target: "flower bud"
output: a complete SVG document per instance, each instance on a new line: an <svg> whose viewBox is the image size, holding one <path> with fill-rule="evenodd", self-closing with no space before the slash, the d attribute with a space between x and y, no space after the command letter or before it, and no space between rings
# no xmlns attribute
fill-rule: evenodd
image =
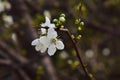
<svg viewBox="0 0 120 80"><path fill-rule="evenodd" d="M53 19L54 24L55 23L58 23L58 19Z"/></svg>
<svg viewBox="0 0 120 80"><path fill-rule="evenodd" d="M60 28L64 28L64 26L62 24Z"/></svg>
<svg viewBox="0 0 120 80"><path fill-rule="evenodd" d="M62 13L60 16L61 17L65 17L65 14Z"/></svg>
<svg viewBox="0 0 120 80"><path fill-rule="evenodd" d="M56 27L59 27L59 23L58 24L57 22Z"/></svg>
<svg viewBox="0 0 120 80"><path fill-rule="evenodd" d="M72 37L70 38L75 39L75 36L73 35L70 36Z"/></svg>
<svg viewBox="0 0 120 80"><path fill-rule="evenodd" d="M78 34L77 39L81 39L81 37L83 36L79 35Z"/></svg>
<svg viewBox="0 0 120 80"><path fill-rule="evenodd" d="M80 31L83 29L79 26L77 30Z"/></svg>
<svg viewBox="0 0 120 80"><path fill-rule="evenodd" d="M80 22L80 26L84 26L84 22Z"/></svg>
<svg viewBox="0 0 120 80"><path fill-rule="evenodd" d="M64 17L60 17L59 19L61 22L65 22L65 18Z"/></svg>
<svg viewBox="0 0 120 80"><path fill-rule="evenodd" d="M79 61L75 61L74 64L76 66L80 65L79 64Z"/></svg>
<svg viewBox="0 0 120 80"><path fill-rule="evenodd" d="M75 24L79 24L80 23L80 19L76 19L75 22Z"/></svg>
<svg viewBox="0 0 120 80"><path fill-rule="evenodd" d="M5 1L4 0L3 4L6 10L7 8L7 10L11 9L11 4L9 2Z"/></svg>
<svg viewBox="0 0 120 80"><path fill-rule="evenodd" d="M73 61L72 60L68 60L68 64L73 64Z"/></svg>

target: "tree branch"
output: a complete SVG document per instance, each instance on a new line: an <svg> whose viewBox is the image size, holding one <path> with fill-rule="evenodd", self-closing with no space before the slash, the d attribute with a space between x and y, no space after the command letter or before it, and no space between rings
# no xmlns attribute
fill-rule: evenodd
<svg viewBox="0 0 120 80"><path fill-rule="evenodd" d="M71 34L68 29L59 29L62 31L66 32L66 33L71 41L73 45L76 52L76 54L81 65L85 74L89 79L90 80L92 80L92 76L91 78L90 74L87 69L82 60L78 50L76 44L74 40L72 39Z"/></svg>
<svg viewBox="0 0 120 80"><path fill-rule="evenodd" d="M4 66L2 65L7 66L12 64L12 62L10 60L0 59L0 65L1 65Z"/></svg>
<svg viewBox="0 0 120 80"><path fill-rule="evenodd" d="M19 63L26 64L28 62L26 58L22 57L19 53L18 55L18 52L14 50L5 43L4 42L0 40L0 49L2 50L13 59L16 61L21 62Z"/></svg>
<svg viewBox="0 0 120 80"><path fill-rule="evenodd" d="M84 21L86 25L85 24L86 28L88 28L99 31L105 33L116 36L120 37L120 30L115 31L117 30L115 28L111 28L111 27L100 24L99 25L89 20L85 19L82 20Z"/></svg>

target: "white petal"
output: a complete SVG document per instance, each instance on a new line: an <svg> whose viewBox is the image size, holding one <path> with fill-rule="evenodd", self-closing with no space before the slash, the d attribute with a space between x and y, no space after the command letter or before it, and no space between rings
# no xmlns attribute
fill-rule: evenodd
<svg viewBox="0 0 120 80"><path fill-rule="evenodd" d="M49 43L50 43L46 36L42 36L41 38L40 36L40 41L44 46L48 47Z"/></svg>
<svg viewBox="0 0 120 80"><path fill-rule="evenodd" d="M47 47L46 46L42 46L40 51L42 52L40 53L44 53L47 49Z"/></svg>
<svg viewBox="0 0 120 80"><path fill-rule="evenodd" d="M61 50L64 49L64 45L62 41L58 40L56 43L56 45L57 49Z"/></svg>
<svg viewBox="0 0 120 80"><path fill-rule="evenodd" d="M51 39L52 38L56 38L58 34L57 33L53 28L49 28L48 31L47 37Z"/></svg>
<svg viewBox="0 0 120 80"><path fill-rule="evenodd" d="M44 27L47 25L44 23L42 23L41 26Z"/></svg>
<svg viewBox="0 0 120 80"><path fill-rule="evenodd" d="M49 27L51 28L55 28L55 24L50 24Z"/></svg>
<svg viewBox="0 0 120 80"><path fill-rule="evenodd" d="M39 39L36 39L32 41L31 45L34 45L32 46L39 44Z"/></svg>
<svg viewBox="0 0 120 80"><path fill-rule="evenodd" d="M48 17L45 17L45 23L42 23L41 26L43 27L47 27L45 26L49 27L50 23L50 21Z"/></svg>
<svg viewBox="0 0 120 80"><path fill-rule="evenodd" d="M0 0L0 12L3 12L5 9L3 4Z"/></svg>
<svg viewBox="0 0 120 80"><path fill-rule="evenodd" d="M55 28L55 24L51 24L50 21L50 20L46 15L45 19L45 23L42 23L41 25L42 27L46 27L46 26L50 28Z"/></svg>
<svg viewBox="0 0 120 80"><path fill-rule="evenodd" d="M41 47L40 45L36 45L35 48L36 51L40 51Z"/></svg>
<svg viewBox="0 0 120 80"><path fill-rule="evenodd" d="M40 37L39 41L40 39L40 42L44 43L46 41L47 37L45 36L41 36L43 37Z"/></svg>
<svg viewBox="0 0 120 80"><path fill-rule="evenodd" d="M7 8L8 10L11 9L11 5L8 1L4 1L3 4L6 10Z"/></svg>
<svg viewBox="0 0 120 80"><path fill-rule="evenodd" d="M46 34L46 29L41 28L41 32L42 34Z"/></svg>
<svg viewBox="0 0 120 80"><path fill-rule="evenodd" d="M56 49L55 45L51 44L48 49L48 54L51 56L55 54L56 50Z"/></svg>
<svg viewBox="0 0 120 80"><path fill-rule="evenodd" d="M46 18L46 22L45 22L48 27L50 23L50 20L46 15L45 20Z"/></svg>

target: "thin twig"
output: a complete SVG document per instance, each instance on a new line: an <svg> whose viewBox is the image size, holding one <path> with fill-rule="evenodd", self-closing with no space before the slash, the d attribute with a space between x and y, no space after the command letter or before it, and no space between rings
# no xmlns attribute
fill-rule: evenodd
<svg viewBox="0 0 120 80"><path fill-rule="evenodd" d="M74 47L78 58L81 65L86 76L91 80L92 80L90 76L90 74L87 69L82 60L78 50L76 44L74 40L72 39L71 34L68 29L59 29L62 31L66 32L72 43Z"/></svg>
<svg viewBox="0 0 120 80"><path fill-rule="evenodd" d="M0 59L0 65L11 65L12 63L10 60Z"/></svg>
<svg viewBox="0 0 120 80"><path fill-rule="evenodd" d="M16 65L16 70L21 78L24 80L31 80L29 76L27 75L25 71L17 66Z"/></svg>
<svg viewBox="0 0 120 80"><path fill-rule="evenodd" d="M27 59L19 54L17 54L18 52L13 49L3 41L1 39L0 41L0 49L4 51L6 54L7 55L14 59L15 60L16 60L23 64L25 64L29 61Z"/></svg>

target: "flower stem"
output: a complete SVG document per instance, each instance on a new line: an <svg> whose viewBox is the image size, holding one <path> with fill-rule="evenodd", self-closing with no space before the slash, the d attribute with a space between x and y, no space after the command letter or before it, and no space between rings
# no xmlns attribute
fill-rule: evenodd
<svg viewBox="0 0 120 80"><path fill-rule="evenodd" d="M81 65L81 67L82 67L85 74L89 79L90 80L92 80L92 74L89 73L81 58L81 57L77 48L77 46L74 40L72 39L71 34L68 29L59 29L62 31L66 32L73 45L76 52L76 54Z"/></svg>

